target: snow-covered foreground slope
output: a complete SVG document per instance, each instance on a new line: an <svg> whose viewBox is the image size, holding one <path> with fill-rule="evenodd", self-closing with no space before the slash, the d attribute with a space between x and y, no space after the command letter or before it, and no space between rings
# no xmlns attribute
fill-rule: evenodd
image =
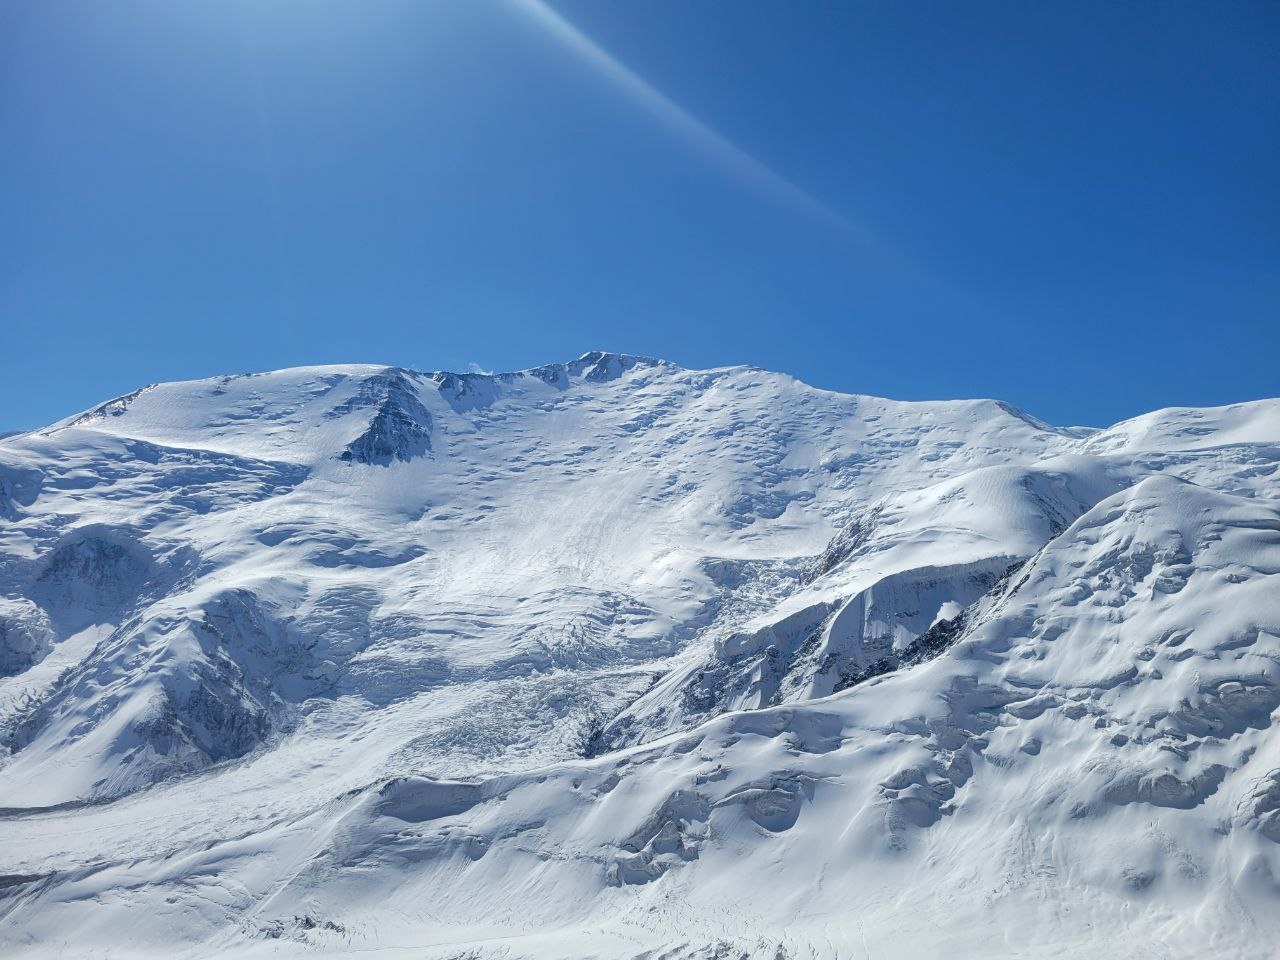
<svg viewBox="0 0 1280 960"><path fill-rule="evenodd" d="M1270 956L1280 930L1280 744L1273 731L1280 690L1280 401L1156 412L1102 431L1054 428L996 401L909 403L833 394L752 367L693 372L642 358L590 353L576 361L508 375L425 374L378 367L325 367L150 387L49 427L0 442L0 944L9 956L238 956L327 952L394 957L625 957L1094 956L1103 944L1125 956Z"/></svg>

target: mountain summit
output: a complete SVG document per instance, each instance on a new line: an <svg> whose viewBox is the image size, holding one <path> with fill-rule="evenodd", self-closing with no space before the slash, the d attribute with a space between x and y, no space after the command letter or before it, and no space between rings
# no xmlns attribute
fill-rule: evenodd
<svg viewBox="0 0 1280 960"><path fill-rule="evenodd" d="M284 955L317 951L393 957L767 957L1093 955L1266 957L1280 932L1280 745L1272 728L1280 697L1280 400L1154 412L1102 430L1054 427L997 400L912 403L832 393L753 367L693 371L651 358L596 352L515 374L428 373L378 366L313 367L145 387L42 429L0 439L0 936L8 956Z"/></svg>

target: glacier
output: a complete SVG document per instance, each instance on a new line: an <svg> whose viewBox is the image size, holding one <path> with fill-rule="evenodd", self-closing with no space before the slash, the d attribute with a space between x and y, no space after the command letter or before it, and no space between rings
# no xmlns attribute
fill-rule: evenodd
<svg viewBox="0 0 1280 960"><path fill-rule="evenodd" d="M1053 426L998 400L906 402L829 392L753 366L691 371L653 358L598 352L514 374L436 373L363 365L313 367L147 386L46 427L0 438L0 949L10 957L748 958L947 957L1272 957L1280 930L1280 514L1280 400L1160 410L1102 429Z"/></svg>

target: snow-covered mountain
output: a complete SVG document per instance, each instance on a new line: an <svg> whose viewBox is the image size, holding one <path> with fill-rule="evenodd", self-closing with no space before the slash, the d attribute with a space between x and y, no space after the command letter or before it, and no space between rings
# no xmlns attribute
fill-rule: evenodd
<svg viewBox="0 0 1280 960"><path fill-rule="evenodd" d="M691 371L651 359L593 352L574 361L506 375L429 373L370 366L318 367L146 387L44 429L0 439L0 945L7 956L257 956L331 952L390 957L895 957L1272 956L1280 929L1280 582L1280 400L1155 412L1104 430L1053 427L995 400L913 403L831 393L752 367Z"/></svg>

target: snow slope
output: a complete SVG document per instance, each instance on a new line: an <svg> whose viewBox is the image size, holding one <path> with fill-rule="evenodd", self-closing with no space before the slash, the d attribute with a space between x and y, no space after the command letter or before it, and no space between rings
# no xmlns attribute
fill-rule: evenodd
<svg viewBox="0 0 1280 960"><path fill-rule="evenodd" d="M13 956L289 955L319 951L395 957L1094 956L1101 941L1131 956L1269 956L1280 927L1280 747L1270 729L1280 702L1280 401L1160 411L1103 430L1057 429L995 400L911 403L829 393L754 367L694 372L648 358L599 353L517 374L465 375L358 366L311 368L148 387L43 429L0 441L0 944Z"/></svg>

